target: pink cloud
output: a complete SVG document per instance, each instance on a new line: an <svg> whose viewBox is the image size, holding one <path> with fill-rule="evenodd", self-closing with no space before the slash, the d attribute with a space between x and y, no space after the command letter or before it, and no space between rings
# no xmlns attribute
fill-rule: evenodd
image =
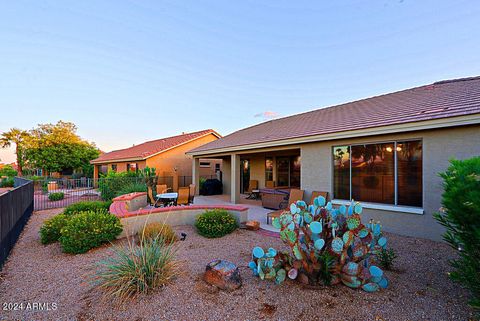
<svg viewBox="0 0 480 321"><path fill-rule="evenodd" d="M269 120L277 118L280 116L277 112L271 111L265 111L254 115L254 117L258 118L260 117L264 119L262 120Z"/></svg>

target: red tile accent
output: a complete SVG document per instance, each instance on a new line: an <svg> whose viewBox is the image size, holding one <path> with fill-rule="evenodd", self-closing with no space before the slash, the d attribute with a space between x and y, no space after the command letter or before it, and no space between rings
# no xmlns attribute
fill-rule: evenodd
<svg viewBox="0 0 480 321"><path fill-rule="evenodd" d="M123 201L114 201L110 207L110 212L120 218L123 218L141 215L145 215L157 213L165 213L178 211L189 210L199 210L218 209L222 209L234 211L247 211L248 207L243 206L229 205L200 205L178 206L166 207L150 209L142 209L135 211L129 212L126 208L126 203Z"/></svg>
<svg viewBox="0 0 480 321"><path fill-rule="evenodd" d="M146 196L148 194L145 192L135 192L133 193L125 194L117 197L113 199L114 203L116 201L129 201L134 199L138 197Z"/></svg>

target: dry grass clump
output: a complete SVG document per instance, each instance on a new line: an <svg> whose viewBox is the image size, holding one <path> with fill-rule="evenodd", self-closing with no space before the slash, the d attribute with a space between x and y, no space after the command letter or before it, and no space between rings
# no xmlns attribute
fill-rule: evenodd
<svg viewBox="0 0 480 321"><path fill-rule="evenodd" d="M138 236L140 240L144 239L147 241L149 241L160 238L167 244L171 244L178 240L177 236L170 225L163 223L156 222L152 222L144 226L144 228Z"/></svg>
<svg viewBox="0 0 480 321"><path fill-rule="evenodd" d="M168 243L162 236L149 239L142 237L139 244L129 241L127 246L117 246L114 250L113 256L97 263L97 269L94 275L94 282L97 287L102 290L106 299L122 302L128 299L134 298L140 294L148 294L159 287L164 286L178 275L178 263L175 259L177 249L172 242Z"/></svg>

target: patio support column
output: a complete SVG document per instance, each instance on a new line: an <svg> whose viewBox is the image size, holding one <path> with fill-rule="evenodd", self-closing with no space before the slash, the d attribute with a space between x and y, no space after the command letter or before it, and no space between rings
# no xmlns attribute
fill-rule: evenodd
<svg viewBox="0 0 480 321"><path fill-rule="evenodd" d="M230 188L231 196L231 203L236 204L240 203L240 156L236 154L232 154L231 157L231 190Z"/></svg>
<svg viewBox="0 0 480 321"><path fill-rule="evenodd" d="M199 172L200 174L200 158L193 157L192 176L192 183L195 184L195 195L199 195L199 186L200 180L199 182L200 177Z"/></svg>

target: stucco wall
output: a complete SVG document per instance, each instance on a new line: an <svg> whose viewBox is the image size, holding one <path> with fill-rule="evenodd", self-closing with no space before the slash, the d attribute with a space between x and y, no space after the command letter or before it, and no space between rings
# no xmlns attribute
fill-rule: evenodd
<svg viewBox="0 0 480 321"><path fill-rule="evenodd" d="M147 159L147 167L155 167L158 175L163 176L171 176L175 166L177 169L177 174L180 176L192 176L192 156L184 154L188 151L217 139L215 135L211 134L193 141ZM200 175L215 175L215 166L213 165L209 168L200 168ZM208 161L213 163L213 159Z"/></svg>
<svg viewBox="0 0 480 321"><path fill-rule="evenodd" d="M385 230L406 235L428 238L440 241L443 229L434 219L432 215L441 205L442 181L438 174L446 169L451 158L462 159L480 155L480 126L473 126L395 134L391 135L372 136L355 139L341 140L313 143L301 145L301 187L305 190L307 200L313 190L326 191L332 192L333 161L332 156L332 147L340 145L408 139L423 139L423 205L424 211L423 215L368 209L364 209L364 221L372 218L381 221Z"/></svg>
<svg viewBox="0 0 480 321"><path fill-rule="evenodd" d="M229 195L231 191L231 161L230 157L228 157L223 159L223 171L222 176L223 190L223 194L227 194Z"/></svg>

